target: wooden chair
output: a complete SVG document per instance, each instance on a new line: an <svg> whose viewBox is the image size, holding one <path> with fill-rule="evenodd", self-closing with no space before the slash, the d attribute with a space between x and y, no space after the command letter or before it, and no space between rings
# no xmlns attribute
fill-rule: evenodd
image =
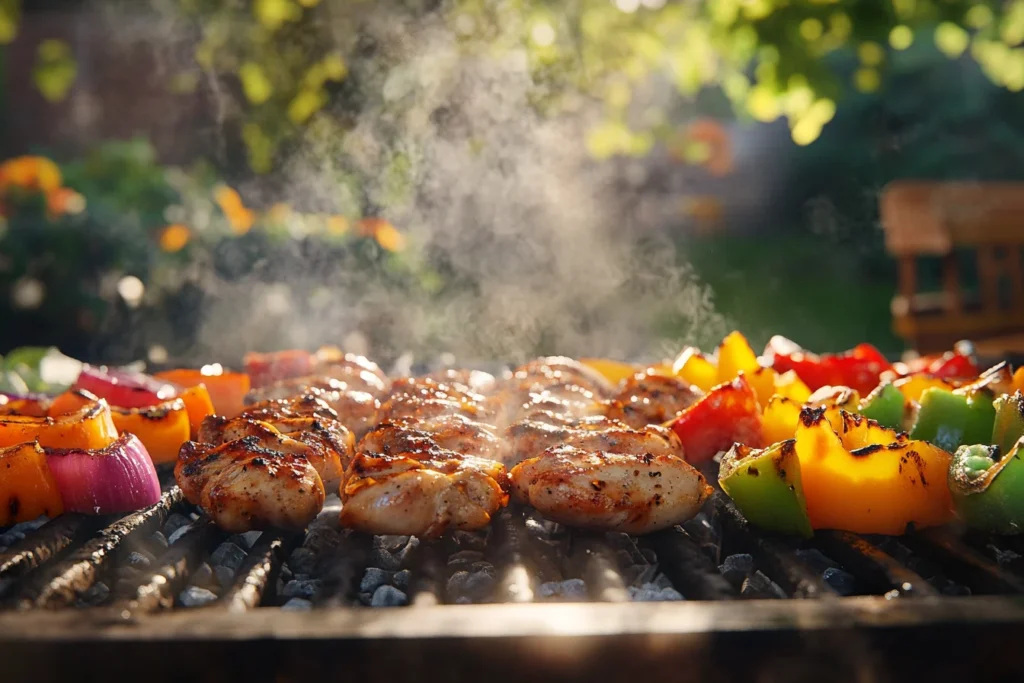
<svg viewBox="0 0 1024 683"><path fill-rule="evenodd" d="M891 302L895 332L922 354L943 351L960 339L971 339L980 355L993 357L1024 354L1024 269L1020 252L1024 244L1024 183L937 182L897 181L885 188L879 201L887 251L899 260L898 293ZM938 291L920 291L919 265L926 257L941 260L941 285ZM960 271L961 253L968 249L977 261L977 284L965 283Z"/></svg>

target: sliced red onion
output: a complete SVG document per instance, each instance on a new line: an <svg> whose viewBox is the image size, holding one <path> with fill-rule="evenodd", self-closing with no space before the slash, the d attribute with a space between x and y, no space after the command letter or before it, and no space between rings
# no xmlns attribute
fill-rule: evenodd
<svg viewBox="0 0 1024 683"><path fill-rule="evenodd" d="M65 511L99 515L134 511L158 503L161 494L160 485L154 465L145 447L135 435L125 433L107 448L91 451L72 449L45 449L47 462L63 500Z"/></svg>
<svg viewBox="0 0 1024 683"><path fill-rule="evenodd" d="M99 366L84 365L80 374L73 388L87 391L101 398L105 398L111 405L128 408L137 408L148 407L175 397L179 389L173 384L158 380L146 374L121 370Z"/></svg>

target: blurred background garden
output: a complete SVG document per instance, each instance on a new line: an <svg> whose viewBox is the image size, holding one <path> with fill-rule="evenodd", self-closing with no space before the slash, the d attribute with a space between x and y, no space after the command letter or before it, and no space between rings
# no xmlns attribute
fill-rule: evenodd
<svg viewBox="0 0 1024 683"><path fill-rule="evenodd" d="M0 160L0 353L21 345L56 345L69 355L93 361L236 362L245 351L333 343L382 358L451 352L463 360L519 358L545 352L655 359L689 342L712 347L727 329L740 328L758 345L777 332L817 350L841 350L864 340L897 354L904 344L892 334L889 304L897 283L894 263L885 253L878 215L879 192L892 179L1022 179L1024 169L1024 1L921 0L705 0L379 0L0 0Z"/></svg>

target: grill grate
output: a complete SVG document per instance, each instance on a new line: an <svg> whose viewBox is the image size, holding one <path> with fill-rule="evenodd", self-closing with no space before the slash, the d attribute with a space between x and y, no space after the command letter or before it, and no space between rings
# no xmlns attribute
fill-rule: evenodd
<svg viewBox="0 0 1024 683"><path fill-rule="evenodd" d="M750 527L727 498L716 492L700 515L684 525L646 537L577 532L543 520L527 509L510 506L483 532L456 532L439 540L357 535L336 526L340 503L334 497L304 535L269 532L228 536L192 508L169 482L158 505L113 520L67 515L41 525L21 525L27 535L0 554L0 655L26 656L54 676L75 673L31 648L50 643L148 641L166 624L160 643L209 637L212 623L228 629L218 643L247 652L250 639L291 639L310 647L323 640L365 648L385 635L422 657L426 641L459 657L480 646L477 637L497 638L531 662L524 649L529 634L602 643L598 661L617 652L643 671L637 652L669 662L703 647L720 659L735 657L723 643L778 647L780 652L802 652L819 644L843 654L855 637L874 656L897 662L901 656L870 633L876 628L912 641L922 628L940 643L947 630L971 629L976 656L993 657L991 642L1024 636L1024 602L1007 597L1024 592L1020 541L941 529L922 530L899 538L869 537L843 532L819 532L809 541L767 536ZM293 654L281 654L281 661L253 675L257 680L274 671L277 680L299 680ZM517 661L507 661L497 681L540 671ZM177 681L189 671L187 664L167 663ZM727 671L742 671L743 663L719 661ZM620 643L633 643L632 655ZM367 606L397 609L348 609Z"/></svg>

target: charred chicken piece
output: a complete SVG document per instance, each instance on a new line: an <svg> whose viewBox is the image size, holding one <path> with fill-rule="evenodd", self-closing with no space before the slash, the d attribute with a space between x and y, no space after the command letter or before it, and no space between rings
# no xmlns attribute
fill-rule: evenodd
<svg viewBox="0 0 1024 683"><path fill-rule="evenodd" d="M573 359L565 357L545 357L535 359L516 369L505 381L517 387L533 385L547 386L558 385L574 385L590 391L599 398L606 398L614 394L615 388L599 373Z"/></svg>
<svg viewBox="0 0 1024 683"><path fill-rule="evenodd" d="M304 444L309 449L303 453L317 471L325 485L329 487L341 479L345 466L351 461L354 451L354 437L351 431L336 421L317 418L270 418L260 421L244 417L228 418L217 416L208 416L201 424L198 437L201 442L217 445L249 436L266 437L268 429Z"/></svg>
<svg viewBox="0 0 1024 683"><path fill-rule="evenodd" d="M383 423L364 437L360 444L360 450L364 452L388 454L421 450L432 445L464 455L469 455L492 460L500 460L502 444L490 426L456 415L424 420L412 420Z"/></svg>
<svg viewBox="0 0 1024 683"><path fill-rule="evenodd" d="M343 423L357 434L362 434L369 430L377 421L380 404L376 393L353 388L347 381L332 378L304 377L277 381L264 387L251 391L246 397L246 404L258 404L265 401L288 399L298 396L312 396L321 400L336 412ZM365 385L355 384L358 388Z"/></svg>
<svg viewBox="0 0 1024 683"><path fill-rule="evenodd" d="M603 415L606 409L605 404L597 399L591 391L577 385L552 385L543 388L536 386L525 386L506 389L488 401L488 406L493 409L498 406L496 424L507 425L516 422L533 413L542 412L574 417Z"/></svg>
<svg viewBox="0 0 1024 683"><path fill-rule="evenodd" d="M486 419L489 415L488 410L482 405L474 401L449 398L421 398L409 395L398 395L393 397L382 405L380 412L381 422L408 420L423 420L458 415L478 419Z"/></svg>
<svg viewBox="0 0 1024 683"><path fill-rule="evenodd" d="M496 378L491 374L476 370L454 369L451 368L430 374L427 378L440 383L446 384L466 393L487 394L493 391L496 386Z"/></svg>
<svg viewBox="0 0 1024 683"><path fill-rule="evenodd" d="M507 472L501 463L442 448L429 439L401 436L396 441L407 445L407 450L390 450L386 452L370 452L367 447L376 446L375 439L384 439L373 432L364 439L346 474L340 493L343 503L340 521L343 526L374 534L414 535L427 538L440 536L447 528L470 530L487 527L493 515L507 503Z"/></svg>
<svg viewBox="0 0 1024 683"><path fill-rule="evenodd" d="M627 379L618 395L608 405L607 416L625 423L631 427L639 429L649 424L663 424L672 419L699 399L704 394L700 390L677 378L644 372Z"/></svg>
<svg viewBox="0 0 1024 683"><path fill-rule="evenodd" d="M603 451L641 455L645 454L682 456L682 447L674 433L661 427L650 426L640 430L634 430L623 424L603 418L603 422L591 421L581 426L556 425L537 420L526 420L513 424L506 432L506 444L508 451L504 462L516 463L542 456L544 452L562 445L567 445L590 451Z"/></svg>
<svg viewBox="0 0 1024 683"><path fill-rule="evenodd" d="M324 400L312 395L303 395L287 398L266 400L247 406L240 416L257 420L309 417L339 421L339 415Z"/></svg>
<svg viewBox="0 0 1024 683"><path fill-rule="evenodd" d="M264 428L251 435L219 445L187 441L182 447L175 468L175 478L186 499L202 508L222 530L237 533L273 527L289 530L302 530L313 520L323 507L325 492L322 480L307 456L310 447L270 429Z"/></svg>
<svg viewBox="0 0 1024 683"><path fill-rule="evenodd" d="M701 474L677 455L670 453L611 452L562 444L516 466L511 473L513 494L517 500L531 505L547 518L570 526L597 530L644 534L667 528L693 517L712 491Z"/></svg>

